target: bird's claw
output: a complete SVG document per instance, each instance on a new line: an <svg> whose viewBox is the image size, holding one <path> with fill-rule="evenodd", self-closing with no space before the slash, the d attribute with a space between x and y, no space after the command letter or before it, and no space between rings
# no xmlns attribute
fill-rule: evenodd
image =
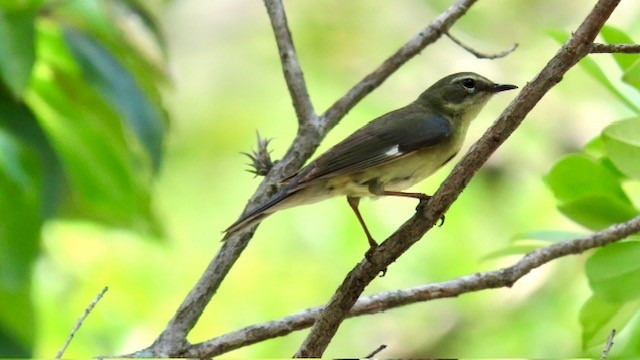
<svg viewBox="0 0 640 360"><path fill-rule="evenodd" d="M366 260L375 265L376 264L372 259L373 253L377 250L378 246L377 244L371 244L369 249L365 252L365 256ZM386 275L387 269L386 267L380 271L380 277L384 277Z"/></svg>
<svg viewBox="0 0 640 360"><path fill-rule="evenodd" d="M425 210L428 205L431 196L425 194L421 194L425 196L419 198L419 203L416 208L416 212L420 213L424 213ZM439 218L440 222L437 227L442 227L445 221L445 216L444 214Z"/></svg>

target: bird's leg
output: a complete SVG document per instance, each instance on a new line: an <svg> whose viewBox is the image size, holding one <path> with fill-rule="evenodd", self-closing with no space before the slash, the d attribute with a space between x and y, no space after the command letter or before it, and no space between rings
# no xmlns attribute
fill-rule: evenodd
<svg viewBox="0 0 640 360"><path fill-rule="evenodd" d="M421 211L427 205L429 200L432 197L423 193L404 192L398 191L389 191L384 189L384 185L381 183L376 181L370 183L368 188L371 193L375 195L382 196L387 196L406 197L419 199L419 203L417 207L416 206L416 211ZM440 216L440 222L439 226L443 226L445 219L445 215Z"/></svg>
<svg viewBox="0 0 640 360"><path fill-rule="evenodd" d="M349 204L354 212L357 218L367 237L370 247L365 254L365 257L369 260L373 253L373 252L378 246L377 242L373 238L370 233L362 217L358 207L359 206L360 198L356 197L347 196L347 200Z"/></svg>

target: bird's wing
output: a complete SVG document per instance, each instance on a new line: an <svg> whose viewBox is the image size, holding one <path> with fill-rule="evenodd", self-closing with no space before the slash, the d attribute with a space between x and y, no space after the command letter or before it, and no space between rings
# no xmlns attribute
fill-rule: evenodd
<svg viewBox="0 0 640 360"><path fill-rule="evenodd" d="M450 123L442 116L430 113L418 112L408 112L399 117L397 113L390 113L374 120L329 150L311 163L291 178L298 177L296 183L300 184L308 181L351 172L355 172L396 159L414 151L435 145L451 136L452 130Z"/></svg>

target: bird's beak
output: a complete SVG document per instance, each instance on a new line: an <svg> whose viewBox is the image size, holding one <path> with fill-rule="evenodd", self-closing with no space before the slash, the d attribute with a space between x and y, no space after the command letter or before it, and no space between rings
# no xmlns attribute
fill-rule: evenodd
<svg viewBox="0 0 640 360"><path fill-rule="evenodd" d="M489 92L494 93L510 90L519 88L517 86L508 84L494 84L489 88Z"/></svg>

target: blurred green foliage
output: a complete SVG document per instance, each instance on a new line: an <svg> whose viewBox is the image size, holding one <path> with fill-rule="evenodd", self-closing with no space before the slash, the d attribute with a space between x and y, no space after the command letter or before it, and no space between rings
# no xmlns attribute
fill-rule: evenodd
<svg viewBox="0 0 640 360"><path fill-rule="evenodd" d="M159 100L158 85L164 81L164 75L127 37L127 32L118 26L125 16L149 13L137 2L71 1L32 1L5 1L0 6L0 151L0 345L2 356L32 356L36 333L32 288L32 270L40 252L41 231L45 221L55 218L68 218L92 220L105 224L158 234L160 230L150 205L151 180L160 167L165 126L167 117ZM152 23L150 15L144 24Z"/></svg>
<svg viewBox="0 0 640 360"><path fill-rule="evenodd" d="M273 140L275 160L282 155L297 129L268 19L260 1L183 0L170 3L133 0L7 0L0 3L0 249L0 355L51 357L62 345L78 316L105 284L111 288L76 335L65 356L80 357L131 352L151 344L219 246L219 232L234 220L259 181L246 172L242 152L254 147L256 129ZM636 119L640 97L618 77L637 88L637 62L627 55L594 55L566 75L474 179L448 213L446 226L432 231L368 288L367 293L408 287L508 265L515 257L488 256L515 244L524 246L502 254L516 254L548 242L563 240L637 213L640 197L633 165L634 125L628 120L611 124L611 119ZM327 352L327 357L360 357L384 343L383 357L570 357L598 354L611 326L626 326L620 337L626 351L638 343L637 299L605 297L617 272L636 274L633 252L618 247L586 262L587 256L565 258L531 273L512 287L406 307L346 321ZM310 206L288 210L265 221L188 339L194 342L326 302L345 274L362 257L367 244L345 200L337 199ZM327 138L321 152L373 118L409 102L435 80L455 71L475 71L497 81L524 85L556 51L558 45L547 37L548 29L571 31L593 4L572 2L495 0L475 4L451 32L483 52L500 51L516 42L522 44L512 56L494 61L479 60L444 39L425 50L361 102ZM386 2L371 0L285 1L292 32L315 108L319 113L448 6L451 0ZM383 239L413 213L416 204L399 198L362 203L362 210L376 238ZM234 351L232 357L289 357L306 333L301 332ZM610 28L602 33L604 41L615 42L640 31L640 3L623 2L610 21L626 32ZM507 94L493 100L470 128L468 144L479 136L510 99ZM571 202L604 200L612 211L592 219ZM553 211L557 193L546 188L543 175L559 184L561 211L581 226ZM588 175L589 192L565 186L574 172ZM415 190L432 193L450 169L451 164ZM574 168L557 173L562 162ZM587 145L581 155L567 155Z"/></svg>

